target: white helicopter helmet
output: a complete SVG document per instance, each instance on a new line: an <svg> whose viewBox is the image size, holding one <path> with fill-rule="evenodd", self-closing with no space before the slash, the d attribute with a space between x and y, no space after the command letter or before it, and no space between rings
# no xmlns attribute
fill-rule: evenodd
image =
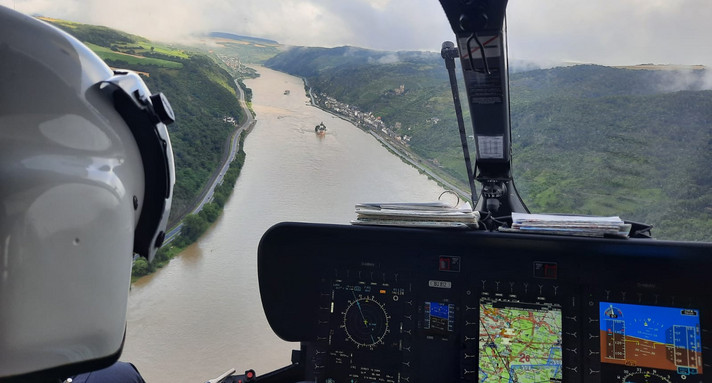
<svg viewBox="0 0 712 383"><path fill-rule="evenodd" d="M139 254L151 259L163 240L171 203L174 175L173 155L166 125L174 121L173 111L162 93L152 95L138 75L127 71L114 71L78 40L48 24L0 6L0 381L38 381L55 379L108 366L120 357L125 333L127 303L133 254Z"/></svg>

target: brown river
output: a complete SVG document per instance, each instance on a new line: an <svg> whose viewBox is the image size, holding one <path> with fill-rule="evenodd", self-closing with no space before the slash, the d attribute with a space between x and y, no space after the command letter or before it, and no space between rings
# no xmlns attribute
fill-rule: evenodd
<svg viewBox="0 0 712 383"><path fill-rule="evenodd" d="M282 341L271 332L261 307L256 268L256 255L259 239L270 226L282 221L324 222L346 224L355 217L354 204L360 202L415 201L432 201L437 199L443 189L381 146L375 139L348 122L309 105L301 79L260 67L260 78L244 81L253 91L253 106L258 124L246 140L247 159L232 196L215 225L195 244L187 249L162 270L135 283L130 293L126 342L122 359L134 363L148 382L204 382L232 368L242 371L252 368L261 374L289 364L290 350L299 346ZM325 136L317 136L313 128L322 121L328 127Z"/></svg>

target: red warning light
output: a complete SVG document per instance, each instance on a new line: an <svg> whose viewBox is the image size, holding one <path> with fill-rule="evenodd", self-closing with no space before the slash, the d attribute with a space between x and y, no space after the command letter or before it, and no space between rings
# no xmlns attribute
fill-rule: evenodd
<svg viewBox="0 0 712 383"><path fill-rule="evenodd" d="M454 256L440 256L438 260L438 270L448 272L460 272L460 257Z"/></svg>
<svg viewBox="0 0 712 383"><path fill-rule="evenodd" d="M558 279L558 264L554 262L543 262L537 261L533 263L534 269L533 274L534 278L549 279Z"/></svg>
<svg viewBox="0 0 712 383"><path fill-rule="evenodd" d="M439 270L442 271L449 271L451 266L451 262L450 258L446 257L440 257L439 262Z"/></svg>

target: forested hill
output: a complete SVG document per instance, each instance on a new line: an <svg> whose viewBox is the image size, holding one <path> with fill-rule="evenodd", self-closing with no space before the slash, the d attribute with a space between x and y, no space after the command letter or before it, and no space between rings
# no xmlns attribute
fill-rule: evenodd
<svg viewBox="0 0 712 383"><path fill-rule="evenodd" d="M171 222L189 211L193 201L207 182L212 172L217 168L224 150L226 140L235 127L231 119L238 121L243 118L236 99L236 90L233 78L212 59L203 54L149 41L144 38L103 27L87 25L52 19L44 19L67 31L85 43L112 67L138 71L153 93L160 91L167 95L176 115L176 123L168 126L175 156L176 183L171 214Z"/></svg>
<svg viewBox="0 0 712 383"><path fill-rule="evenodd" d="M512 73L510 78L514 173L517 185L530 211L610 215L653 224L656 238L712 241L712 145L712 91L702 90L706 70L648 70L582 65ZM306 78L316 91L380 117L394 137L409 138L409 147L445 172L464 180L464 167L447 75L442 58L436 53L382 52L343 47L334 49L296 48L268 60L267 66Z"/></svg>

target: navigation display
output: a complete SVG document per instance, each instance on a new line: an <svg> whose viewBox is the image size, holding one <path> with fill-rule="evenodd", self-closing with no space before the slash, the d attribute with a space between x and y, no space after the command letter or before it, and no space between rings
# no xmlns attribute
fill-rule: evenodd
<svg viewBox="0 0 712 383"><path fill-rule="evenodd" d="M651 306L604 302L600 302L600 322L601 362L615 364L673 370L682 375L694 375L702 373L700 322L699 310L667 307Z"/></svg>
<svg viewBox="0 0 712 383"><path fill-rule="evenodd" d="M562 315L560 306L553 304L537 304L497 300L483 296L480 301L479 362L479 382L517 382L521 383L534 382L555 382L562 380Z"/></svg>

